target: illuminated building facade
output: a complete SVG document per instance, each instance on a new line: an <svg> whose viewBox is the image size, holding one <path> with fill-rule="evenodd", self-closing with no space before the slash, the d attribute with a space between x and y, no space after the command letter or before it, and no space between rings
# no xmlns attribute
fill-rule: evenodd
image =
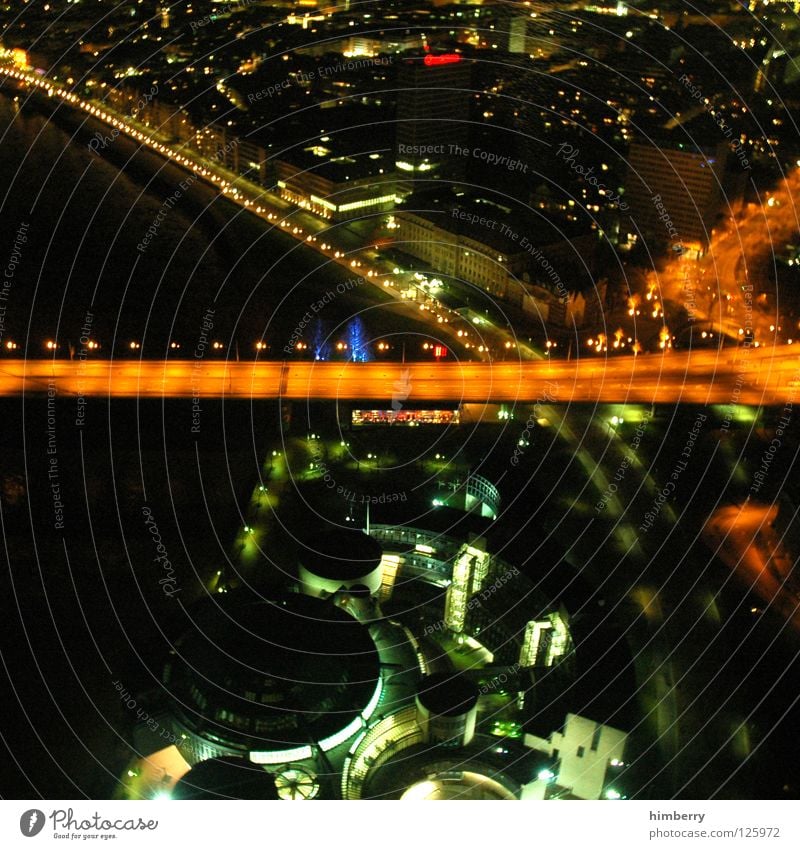
<svg viewBox="0 0 800 849"><path fill-rule="evenodd" d="M445 603L445 622L448 628L457 633L463 632L466 624L469 601L481 588L488 573L491 557L485 550L485 541L476 539L472 544L464 544L457 554L453 567L452 582L448 588Z"/></svg>
<svg viewBox="0 0 800 849"><path fill-rule="evenodd" d="M519 658L520 667L551 667L567 654L570 649L570 638L567 618L565 611L549 613L545 620L530 621L526 627Z"/></svg>
<svg viewBox="0 0 800 849"><path fill-rule="evenodd" d="M471 86L471 63L457 54L427 55L404 60L400 66L398 77L396 153L395 164L400 173L410 176L456 175L463 170L463 157L451 155L451 145L466 146L468 138L469 103Z"/></svg>
<svg viewBox="0 0 800 849"><path fill-rule="evenodd" d="M441 275L473 283L498 298L508 298L516 278L523 273L527 265L526 254L511 240L492 230L485 228L473 228L470 233L463 232L457 219L453 219L451 210L428 211L419 209L413 198L406 200L406 207L396 210L395 218L399 226L397 236L405 252L420 259Z"/></svg>
<svg viewBox="0 0 800 849"><path fill-rule="evenodd" d="M555 223L537 214L514 214L511 208L486 193L463 196L439 189L409 195L395 211L396 238L403 251L423 261L437 275L469 282L497 298L506 300L546 323L559 326L591 326L603 319L606 283L595 277L584 293L568 290L566 286L580 286L588 280L587 274L594 268L598 251L598 236L564 220Z"/></svg>
<svg viewBox="0 0 800 849"><path fill-rule="evenodd" d="M396 191L393 169L384 154L376 153L356 159L346 155L336 155L321 142L277 161L275 165L278 189L283 199L301 208L306 209L323 218L335 221L342 221L392 209L396 201Z"/></svg>
<svg viewBox="0 0 800 849"><path fill-rule="evenodd" d="M645 238L660 244L669 244L685 250L705 250L725 196L723 191L728 148L727 143L721 142L712 153L706 154L694 149L660 147L650 144L631 144L628 158L629 164L626 182L626 199L630 206L633 219Z"/></svg>
<svg viewBox="0 0 800 849"><path fill-rule="evenodd" d="M536 59L547 59L560 52L563 48L561 33L563 28L558 25L558 12L547 14L536 13L532 14L526 10L521 14L511 14L501 24L508 29L508 52L514 54L524 54Z"/></svg>
<svg viewBox="0 0 800 849"><path fill-rule="evenodd" d="M195 125L185 110L165 100L148 96L133 88L125 86L111 90L106 95L109 104L118 112L130 116L162 138L172 143L180 142L203 157L233 172L245 175L254 182L266 185L268 173L268 156L263 146L249 139L237 137L224 126L211 122L201 127Z"/></svg>
<svg viewBox="0 0 800 849"><path fill-rule="evenodd" d="M353 409L351 415L351 425L356 426L373 426L377 425L396 426L445 425L457 425L459 421L459 411L444 409L421 409L405 408L398 411L389 409L369 410Z"/></svg>
<svg viewBox="0 0 800 849"><path fill-rule="evenodd" d="M624 753L627 737L625 732L576 714L568 714L562 731L554 731L547 740L526 734L525 745L547 753L555 761L552 774L541 777L538 783L532 784L524 798L535 798L534 793L540 798L609 799L619 799L623 795L614 783L624 765Z"/></svg>

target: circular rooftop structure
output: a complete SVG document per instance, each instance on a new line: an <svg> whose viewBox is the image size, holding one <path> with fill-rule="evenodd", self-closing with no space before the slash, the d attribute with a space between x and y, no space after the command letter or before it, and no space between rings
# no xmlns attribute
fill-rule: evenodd
<svg viewBox="0 0 800 849"><path fill-rule="evenodd" d="M379 542L360 530L330 526L302 544L299 554L299 576L305 592L311 595L325 596L356 585L365 586L374 594L380 588L382 576L381 571L382 548Z"/></svg>
<svg viewBox="0 0 800 849"><path fill-rule="evenodd" d="M478 690L475 685L459 675L452 673L442 672L427 676L420 684L417 695L418 701L431 715L449 717L459 716L467 713L476 707L478 699Z"/></svg>
<svg viewBox="0 0 800 849"><path fill-rule="evenodd" d="M289 593L273 601L245 599L235 592L204 601L193 613L193 627L176 642L174 654L165 668L164 682L172 702L172 712L195 739L198 760L230 751L241 751L256 763L276 763L311 755L309 747L317 745L325 751L346 740L360 727L361 717L372 713L380 695L380 672L378 652L367 628L338 607L314 597Z"/></svg>
<svg viewBox="0 0 800 849"><path fill-rule="evenodd" d="M503 784L494 778L474 771L459 769L453 769L433 774L414 784L404 791L400 797L404 801L418 801L422 800L435 801L447 800L452 801L458 800L467 801L489 800L493 801L508 800L516 800L516 796Z"/></svg>
<svg viewBox="0 0 800 849"><path fill-rule="evenodd" d="M280 797L274 776L265 771L262 767L256 766L241 758L221 757L200 762L178 781L172 791L171 796L173 800L247 799L260 800L278 800Z"/></svg>
<svg viewBox="0 0 800 849"><path fill-rule="evenodd" d="M424 739L428 742L450 747L459 747L469 744L474 736L477 717L478 689L474 684L457 674L441 672L427 676L420 684L416 695L417 715Z"/></svg>

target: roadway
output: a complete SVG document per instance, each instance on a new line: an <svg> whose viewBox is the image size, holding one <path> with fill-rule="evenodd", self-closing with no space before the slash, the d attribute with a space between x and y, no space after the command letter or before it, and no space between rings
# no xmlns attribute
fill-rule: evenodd
<svg viewBox="0 0 800 849"><path fill-rule="evenodd" d="M794 400L800 380L800 352L795 345L775 348L711 350L653 355L559 361L386 363L318 362L233 362L218 360L5 360L0 363L0 396L33 395L50 392L75 397L212 398L315 400L370 400L413 404L438 402L602 402L778 405Z"/></svg>
<svg viewBox="0 0 800 849"><path fill-rule="evenodd" d="M778 505L747 502L741 505L727 505L719 508L707 519L701 536L708 546L743 582L750 590L796 629L800 629L800 588L793 572L794 559L784 544L783 536L773 528L778 514Z"/></svg>

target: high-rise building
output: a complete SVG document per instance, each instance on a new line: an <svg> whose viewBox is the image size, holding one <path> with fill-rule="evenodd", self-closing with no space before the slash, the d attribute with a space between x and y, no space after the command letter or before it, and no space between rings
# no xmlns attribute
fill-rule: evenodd
<svg viewBox="0 0 800 849"><path fill-rule="evenodd" d="M458 633L462 632L466 623L469 599L480 590L488 573L491 557L485 550L485 542L479 539L470 544L465 544L457 554L453 566L452 581L446 593L445 610L445 622L448 628Z"/></svg>
<svg viewBox="0 0 800 849"><path fill-rule="evenodd" d="M635 143L630 146L626 184L626 201L630 205L632 222L645 239L658 243L669 243L678 253L690 250L702 250L707 246L725 199L724 182L728 145L722 140L713 152L705 152L682 145L670 147Z"/></svg>
<svg viewBox="0 0 800 849"><path fill-rule="evenodd" d="M558 28L557 15L540 15L526 11L521 14L515 14L503 23L507 26L508 42L508 52L514 54L522 54L539 59L546 59L561 51L562 47L562 34L560 29L552 29L553 25Z"/></svg>
<svg viewBox="0 0 800 849"><path fill-rule="evenodd" d="M455 146L465 147L467 142L471 77L471 62L456 54L428 54L404 60L399 69L398 78L396 152L396 166L402 172L432 176L439 173L452 175L464 168L464 156L452 154Z"/></svg>

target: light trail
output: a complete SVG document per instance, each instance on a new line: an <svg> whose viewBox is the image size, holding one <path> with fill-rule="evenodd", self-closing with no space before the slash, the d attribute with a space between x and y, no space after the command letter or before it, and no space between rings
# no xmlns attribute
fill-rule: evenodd
<svg viewBox="0 0 800 849"><path fill-rule="evenodd" d="M385 401L388 408L399 380L409 385L408 405L426 402L536 402L556 382L558 403L601 402L724 404L775 405L795 399L800 381L800 359L796 345L757 350L703 351L594 360L464 363L240 362L187 360L132 361L6 360L0 362L0 396L35 395L53 391L62 396L168 398L200 398Z"/></svg>

